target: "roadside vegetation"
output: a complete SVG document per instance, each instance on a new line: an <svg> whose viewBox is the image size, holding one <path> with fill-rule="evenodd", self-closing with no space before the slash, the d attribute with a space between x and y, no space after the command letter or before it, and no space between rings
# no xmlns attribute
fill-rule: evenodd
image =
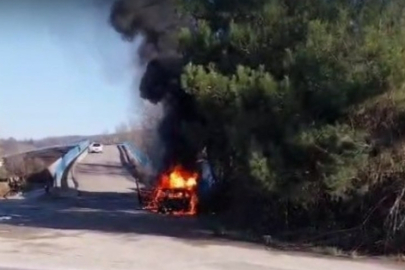
<svg viewBox="0 0 405 270"><path fill-rule="evenodd" d="M180 50L186 63L181 78L182 88L196 100L198 112L206 119L205 124L183 123L183 135L198 149L206 148L221 189L210 208L220 214L223 224L258 235L270 235L281 240L337 247L344 249L379 253L390 252L405 252L405 173L404 169L405 91L405 2L400 0L383 1L379 0L360 1L338 0L333 1L311 0L290 1L286 0L223 1L183 0L180 6L183 13L193 18L195 27L182 29L179 34Z"/></svg>
<svg viewBox="0 0 405 270"><path fill-rule="evenodd" d="M18 156L9 157L4 160L4 164L0 169L0 197L4 198L8 196L19 192L28 191L39 187L42 188L44 183L48 180L49 174L47 170L45 162L41 159L36 157L25 157L21 155L16 155Z"/></svg>
<svg viewBox="0 0 405 270"><path fill-rule="evenodd" d="M3 163L5 162L1 159L0 160L0 193L0 197L4 196L9 191L9 187L7 181L7 171L6 171ZM0 147L0 157L2 154L2 150Z"/></svg>

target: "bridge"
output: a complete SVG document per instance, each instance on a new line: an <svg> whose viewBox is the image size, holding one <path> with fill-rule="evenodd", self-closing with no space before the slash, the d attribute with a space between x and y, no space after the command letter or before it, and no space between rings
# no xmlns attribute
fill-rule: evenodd
<svg viewBox="0 0 405 270"><path fill-rule="evenodd" d="M157 270L206 269L311 270L352 270L372 270L395 269L395 266L373 261L353 261L309 256L304 254L284 253L277 251L269 251L258 245L244 243L228 239L220 239L213 236L207 228L206 224L197 218L162 216L142 210L136 193L137 189L136 180L124 165L128 160L123 151L128 151L137 162L145 162L145 158L125 144L105 146L103 154L88 154L86 150L90 142L84 141L74 147L49 168L53 174L55 187L60 189L60 197L40 196L16 200L0 201L0 270L13 269L17 270L34 269L140 269Z"/></svg>

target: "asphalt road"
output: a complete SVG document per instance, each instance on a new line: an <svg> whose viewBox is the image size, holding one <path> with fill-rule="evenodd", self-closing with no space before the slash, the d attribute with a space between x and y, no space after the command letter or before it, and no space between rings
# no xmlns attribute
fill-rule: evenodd
<svg viewBox="0 0 405 270"><path fill-rule="evenodd" d="M74 176L80 191L80 197L58 198L44 198L32 200L0 202L0 270L25 270L30 269L47 270L80 269L91 270L95 269L178 270L186 269L201 270L220 270L224 269L243 270L372 270L403 269L403 266L394 266L374 261L355 261L316 257L308 255L270 251L262 247L217 239L213 237L193 218L175 218L160 216L139 210L134 180L122 166L118 149L114 146L107 146L103 154L90 154L74 167Z"/></svg>

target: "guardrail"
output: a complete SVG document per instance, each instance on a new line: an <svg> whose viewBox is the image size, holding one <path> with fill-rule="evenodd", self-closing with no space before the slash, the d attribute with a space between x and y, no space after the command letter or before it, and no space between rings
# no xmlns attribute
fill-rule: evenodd
<svg viewBox="0 0 405 270"><path fill-rule="evenodd" d="M147 156L140 151L136 146L129 142L125 142L121 144L121 145L126 148L138 164L143 167L146 167L151 164Z"/></svg>
<svg viewBox="0 0 405 270"><path fill-rule="evenodd" d="M53 178L53 186L59 189L62 185L62 179L66 171L75 160L78 157L89 147L90 143L91 142L87 140L80 143L73 147L63 156L56 161L50 166L48 168Z"/></svg>

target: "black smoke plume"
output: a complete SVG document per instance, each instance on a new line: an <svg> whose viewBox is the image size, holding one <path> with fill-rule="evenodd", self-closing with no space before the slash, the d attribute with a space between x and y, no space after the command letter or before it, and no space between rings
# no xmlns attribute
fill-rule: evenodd
<svg viewBox="0 0 405 270"><path fill-rule="evenodd" d="M110 17L111 24L124 38L131 41L138 35L144 36L144 42L138 52L140 59L148 64L140 85L140 96L155 104L159 103L164 106L165 115L158 127L158 131L167 153L162 163L169 167L175 163L180 162L186 166L194 163L195 152L181 135L181 126L183 121L193 121L197 119L193 99L181 89L179 80L183 64L182 56L177 52L176 30L183 26L187 26L187 19L180 17L176 10L175 5L176 0L119 0L113 4Z"/></svg>
<svg viewBox="0 0 405 270"><path fill-rule="evenodd" d="M184 21L182 21L175 8L175 0L118 0L113 4L111 12L110 20L113 27L126 39L131 40L140 33L146 39L139 52L141 59L145 61L150 61L155 58L163 56L177 56L177 44L175 32L180 26L184 25Z"/></svg>

